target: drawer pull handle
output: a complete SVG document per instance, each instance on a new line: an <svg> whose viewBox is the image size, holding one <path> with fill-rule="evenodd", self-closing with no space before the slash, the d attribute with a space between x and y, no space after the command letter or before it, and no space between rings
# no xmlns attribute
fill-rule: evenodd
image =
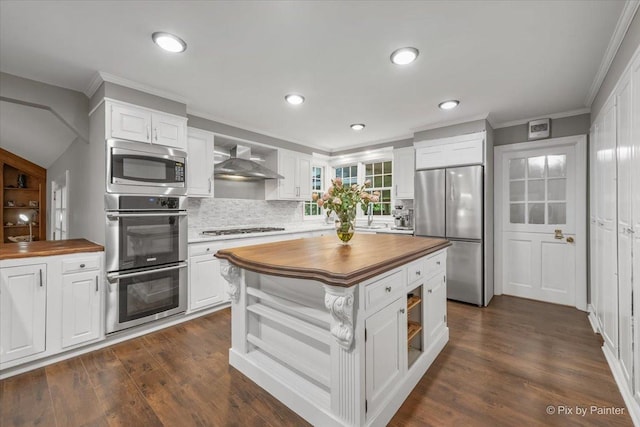
<svg viewBox="0 0 640 427"><path fill-rule="evenodd" d="M42 269L40 269L39 272L39 286L42 287L43 287L43 280Z"/></svg>
<svg viewBox="0 0 640 427"><path fill-rule="evenodd" d="M388 286L389 287L385 287L386 292L389 293L391 292L392 288Z"/></svg>
<svg viewBox="0 0 640 427"><path fill-rule="evenodd" d="M421 274L421 271L419 270L418 270L414 273L418 276L422 275Z"/></svg>
<svg viewBox="0 0 640 427"><path fill-rule="evenodd" d="M83 263L82 265L81 263L79 267L81 268L85 268L85 264Z"/></svg>
<svg viewBox="0 0 640 427"><path fill-rule="evenodd" d="M439 265L442 263L439 261L437 261L436 264Z"/></svg>
<svg viewBox="0 0 640 427"><path fill-rule="evenodd" d="M429 289L428 292L429 293L431 294L433 290L431 289Z"/></svg>
<svg viewBox="0 0 640 427"><path fill-rule="evenodd" d="M95 290L97 293L99 289L98 280L99 282L99 278L97 275L95 278Z"/></svg>
<svg viewBox="0 0 640 427"><path fill-rule="evenodd" d="M210 248L206 248L206 251L209 252L210 250Z"/></svg>
<svg viewBox="0 0 640 427"><path fill-rule="evenodd" d="M403 308L404 309L400 309L400 313L404 314L405 313L405 309Z"/></svg>

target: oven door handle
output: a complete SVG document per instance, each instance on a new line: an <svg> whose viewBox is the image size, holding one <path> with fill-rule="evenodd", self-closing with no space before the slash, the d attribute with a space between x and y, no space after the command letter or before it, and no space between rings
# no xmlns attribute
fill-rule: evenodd
<svg viewBox="0 0 640 427"><path fill-rule="evenodd" d="M180 263L174 266L148 270L129 273L122 274L116 273L111 273L107 274L107 279L110 281L117 281L115 280L145 275L152 273L164 272L179 269L186 268L188 264L186 263Z"/></svg>
<svg viewBox="0 0 640 427"><path fill-rule="evenodd" d="M107 212L107 218L117 218L138 217L136 218L145 217L161 217L182 216L187 216L188 214L187 212L157 213L129 213L111 212Z"/></svg>

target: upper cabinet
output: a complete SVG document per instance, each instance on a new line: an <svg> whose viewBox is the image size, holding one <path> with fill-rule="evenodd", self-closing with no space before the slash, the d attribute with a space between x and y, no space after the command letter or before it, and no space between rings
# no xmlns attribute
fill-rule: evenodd
<svg viewBox="0 0 640 427"><path fill-rule="evenodd" d="M414 143L416 154L415 164L417 170L476 164L484 164L484 132L477 133L441 139L423 141Z"/></svg>
<svg viewBox="0 0 640 427"><path fill-rule="evenodd" d="M277 179L267 180L265 186L267 200L311 200L311 156L305 154L283 149L279 149L278 151L267 158L267 167L276 171L285 178Z"/></svg>
<svg viewBox="0 0 640 427"><path fill-rule="evenodd" d="M193 197L213 197L214 193L213 173L214 171L214 133L192 128L188 128L187 146L188 162L187 174L188 196Z"/></svg>
<svg viewBox="0 0 640 427"><path fill-rule="evenodd" d="M187 118L179 116L156 111L128 104L107 101L107 133L110 137L155 144L177 148L183 150L187 150L186 133Z"/></svg>
<svg viewBox="0 0 640 427"><path fill-rule="evenodd" d="M394 199L414 199L414 193L415 157L415 151L413 147L407 147L393 150L393 172L394 194Z"/></svg>

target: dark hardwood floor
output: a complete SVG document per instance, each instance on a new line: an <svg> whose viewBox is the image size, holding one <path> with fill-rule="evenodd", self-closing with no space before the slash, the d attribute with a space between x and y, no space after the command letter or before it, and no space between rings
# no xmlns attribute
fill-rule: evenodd
<svg viewBox="0 0 640 427"><path fill-rule="evenodd" d="M394 426L506 426L633 425L603 355L600 337L592 333L585 314L571 308L502 296L494 299L489 307L483 309L463 304L448 302L450 341L390 423ZM228 365L227 351L230 345L230 313L228 309L165 330L1 381L0 386L0 427L29 425L52 426L294 426L308 425L301 418ZM599 415L591 412L592 405L599 408L624 408L624 415ZM571 408L574 415L546 414L549 406L556 412ZM585 416L576 415L576 407L588 409Z"/></svg>

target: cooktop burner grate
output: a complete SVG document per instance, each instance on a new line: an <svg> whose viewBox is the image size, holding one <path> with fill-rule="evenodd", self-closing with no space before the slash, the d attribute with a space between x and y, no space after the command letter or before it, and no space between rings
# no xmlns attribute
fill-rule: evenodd
<svg viewBox="0 0 640 427"><path fill-rule="evenodd" d="M245 228L229 229L225 229L211 230L203 231L202 234L207 235L219 236L228 235L242 234L255 233L267 232L278 231L284 231L286 228L276 227L255 227L253 228Z"/></svg>

